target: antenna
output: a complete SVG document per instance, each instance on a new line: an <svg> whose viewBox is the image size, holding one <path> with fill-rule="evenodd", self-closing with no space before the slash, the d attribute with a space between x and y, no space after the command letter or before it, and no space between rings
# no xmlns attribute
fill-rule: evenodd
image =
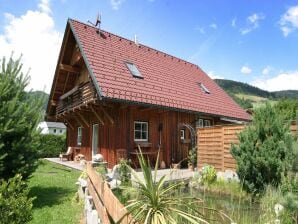
<svg viewBox="0 0 298 224"><path fill-rule="evenodd" d="M137 36L135 33L134 39L134 43L137 45L138 45L138 41Z"/></svg>
<svg viewBox="0 0 298 224"><path fill-rule="evenodd" d="M95 24L88 20L88 24L89 23L96 28L98 28L100 31L101 18L101 14L98 13L96 19Z"/></svg>

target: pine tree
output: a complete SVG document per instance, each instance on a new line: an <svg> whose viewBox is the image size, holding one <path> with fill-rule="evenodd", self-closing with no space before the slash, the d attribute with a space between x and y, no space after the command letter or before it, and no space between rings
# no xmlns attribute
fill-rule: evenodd
<svg viewBox="0 0 298 224"><path fill-rule="evenodd" d="M42 113L41 112L42 105L40 100L33 102L30 99L25 89L29 82L29 78L28 74L23 74L22 69L21 58L15 60L11 57L7 62L5 58L2 59L2 63L0 66L0 179L8 179L15 176L16 174L20 174L26 179L35 170L37 162L37 155L36 151L37 147L36 135L37 135L36 127L41 118Z"/></svg>
<svg viewBox="0 0 298 224"><path fill-rule="evenodd" d="M289 130L289 126L276 112L273 107L268 104L265 106L255 110L252 123L238 135L240 141L239 145L233 145L231 151L232 154L237 162L237 172L240 178L243 182L243 186L246 191L256 194L265 190L266 186L270 184L274 186L279 185L283 174L286 174L288 169L290 168L293 157L293 138Z"/></svg>

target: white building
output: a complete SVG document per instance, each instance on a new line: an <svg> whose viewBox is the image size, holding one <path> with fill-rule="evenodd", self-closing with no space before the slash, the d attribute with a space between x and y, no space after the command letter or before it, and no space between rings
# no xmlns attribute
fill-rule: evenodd
<svg viewBox="0 0 298 224"><path fill-rule="evenodd" d="M44 121L39 123L37 128L41 130L41 134L50 134L61 135L65 133L66 131L66 127L63 123L57 122L46 122Z"/></svg>

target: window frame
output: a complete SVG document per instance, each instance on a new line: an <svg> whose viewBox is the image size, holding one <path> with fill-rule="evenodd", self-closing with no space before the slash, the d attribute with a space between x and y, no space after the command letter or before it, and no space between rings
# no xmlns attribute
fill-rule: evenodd
<svg viewBox="0 0 298 224"><path fill-rule="evenodd" d="M82 146L82 132L83 128L81 126L77 128L77 146Z"/></svg>
<svg viewBox="0 0 298 224"><path fill-rule="evenodd" d="M134 78L144 79L142 78L144 78L142 74L139 70L137 66L133 63L128 61L126 61L124 62L129 71ZM132 68L133 67L135 68Z"/></svg>
<svg viewBox="0 0 298 224"><path fill-rule="evenodd" d="M203 83L199 82L198 83L198 84L201 89L204 93L208 94L212 93L210 91Z"/></svg>
<svg viewBox="0 0 298 224"><path fill-rule="evenodd" d="M185 140L185 129L180 129L180 138L181 140Z"/></svg>
<svg viewBox="0 0 298 224"><path fill-rule="evenodd" d="M211 121L207 119L204 119L204 127L211 127ZM205 124L208 123L210 124Z"/></svg>
<svg viewBox="0 0 298 224"><path fill-rule="evenodd" d="M204 126L204 119L200 118L199 118L196 123L196 128L203 128Z"/></svg>
<svg viewBox="0 0 298 224"><path fill-rule="evenodd" d="M137 142L148 142L149 138L149 122L145 121L134 121L134 141ZM141 124L141 130L136 130L136 124ZM142 138L136 138L136 131L140 132L141 133L140 137ZM143 130L142 125L142 124L146 124L146 130ZM142 136L143 133L146 133L146 139L143 139Z"/></svg>

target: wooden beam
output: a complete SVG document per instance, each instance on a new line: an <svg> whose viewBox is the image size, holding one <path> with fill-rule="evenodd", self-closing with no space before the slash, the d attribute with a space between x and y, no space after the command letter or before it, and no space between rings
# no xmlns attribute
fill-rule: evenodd
<svg viewBox="0 0 298 224"><path fill-rule="evenodd" d="M63 49L61 49L57 65L56 64L56 69L55 73L53 86L52 90L54 90L51 92L55 93L56 92L56 88L58 80L59 72L58 66L59 62L61 62L63 60L65 52L66 46L66 44L68 41L71 30L70 32L70 28L67 28L66 34L64 39L63 37L62 48ZM51 95L50 96L51 98Z"/></svg>
<svg viewBox="0 0 298 224"><path fill-rule="evenodd" d="M74 129L74 128L68 120L64 118L65 122L66 120L67 126L69 126L73 131Z"/></svg>
<svg viewBox="0 0 298 224"><path fill-rule="evenodd" d="M96 111L93 107L94 106L90 105L91 110L99 121L102 125L104 125L104 121L103 120Z"/></svg>
<svg viewBox="0 0 298 224"><path fill-rule="evenodd" d="M52 99L50 102L51 106L57 106L57 101L56 101Z"/></svg>
<svg viewBox="0 0 298 224"><path fill-rule="evenodd" d="M149 107L145 108L139 110L143 112L153 110L157 108L154 107Z"/></svg>
<svg viewBox="0 0 298 224"><path fill-rule="evenodd" d="M75 67L73 66L60 63L59 68L61 70L72 73L80 73L80 68Z"/></svg>
<svg viewBox="0 0 298 224"><path fill-rule="evenodd" d="M107 112L101 105L99 105L100 109L104 112L105 115L108 119L113 126L115 122L114 121L114 120Z"/></svg>
<svg viewBox="0 0 298 224"><path fill-rule="evenodd" d="M85 118L82 114L78 112L77 114L78 114L80 118L87 127L89 127L90 126L86 119Z"/></svg>
<svg viewBox="0 0 298 224"><path fill-rule="evenodd" d="M78 124L78 125L83 126L84 126L80 120L76 117L74 115L74 118Z"/></svg>
<svg viewBox="0 0 298 224"><path fill-rule="evenodd" d="M67 73L67 75L66 79L64 83L63 91L62 92L62 96L65 92L65 90L69 77L69 73Z"/></svg>
<svg viewBox="0 0 298 224"><path fill-rule="evenodd" d="M73 65L77 64L82 58L82 56L78 47L75 47L73 51L73 52L70 64Z"/></svg>

